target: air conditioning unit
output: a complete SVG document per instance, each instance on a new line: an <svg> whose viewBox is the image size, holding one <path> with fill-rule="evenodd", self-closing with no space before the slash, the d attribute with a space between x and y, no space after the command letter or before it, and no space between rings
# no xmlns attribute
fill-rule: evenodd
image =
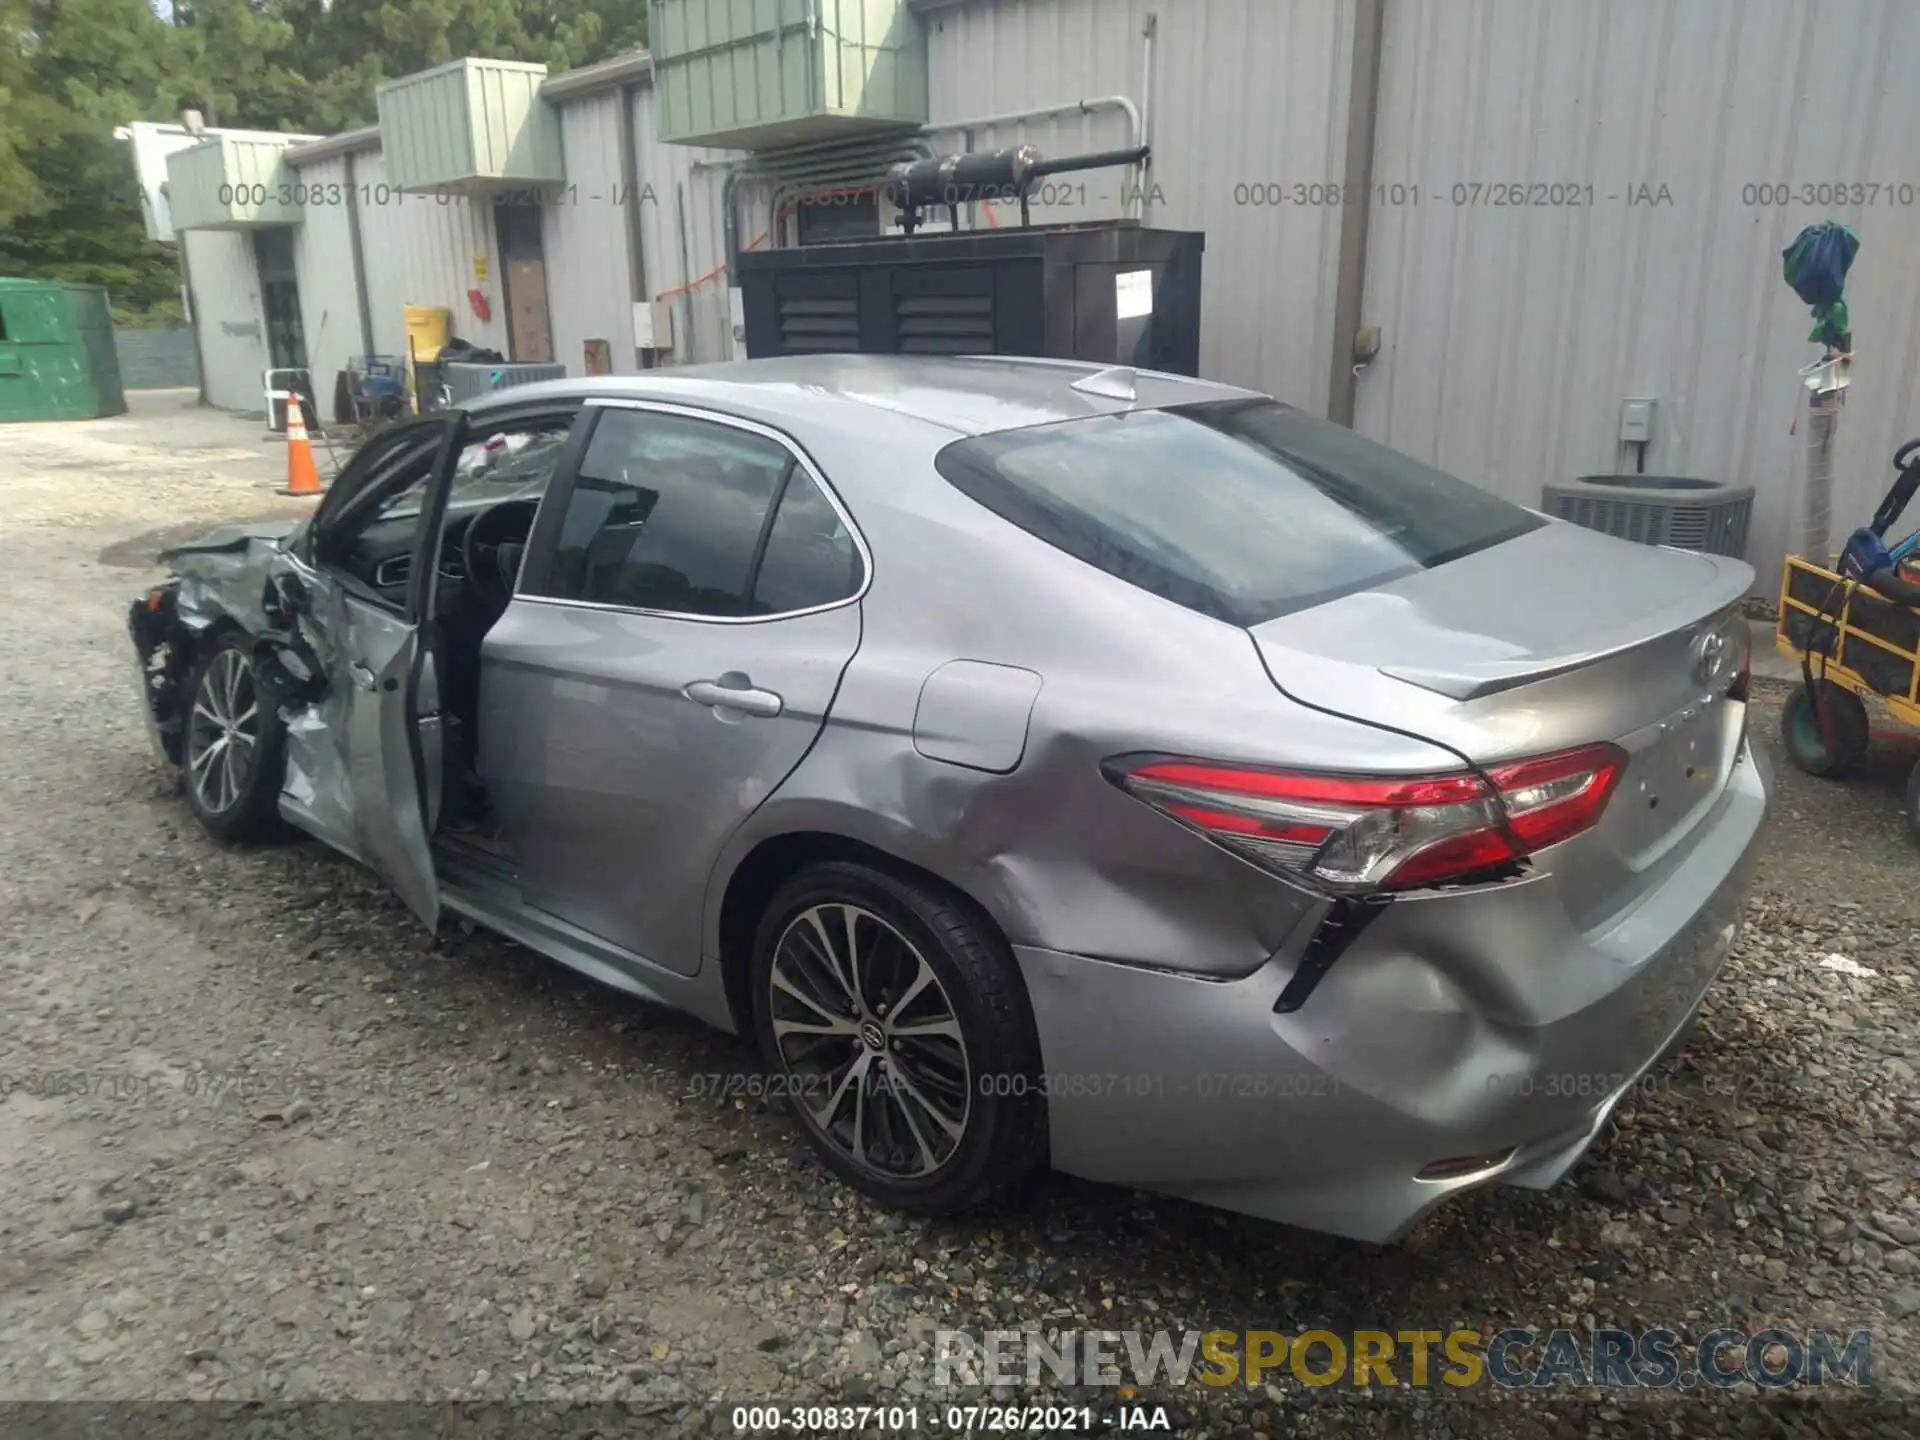
<svg viewBox="0 0 1920 1440"><path fill-rule="evenodd" d="M1545 484L1542 508L1555 517L1635 543L1666 546L1744 559L1754 493L1753 487L1728 485L1699 478L1628 474L1585 476L1570 482Z"/></svg>
<svg viewBox="0 0 1920 1440"><path fill-rule="evenodd" d="M449 402L456 405L498 390L541 381L566 378L565 364L542 362L478 363L451 362L443 365L443 381L447 387Z"/></svg>

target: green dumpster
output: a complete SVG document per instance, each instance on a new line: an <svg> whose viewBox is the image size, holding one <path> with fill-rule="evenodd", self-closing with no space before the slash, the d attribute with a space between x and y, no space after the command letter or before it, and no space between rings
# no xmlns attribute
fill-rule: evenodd
<svg viewBox="0 0 1920 1440"><path fill-rule="evenodd" d="M0 422L88 419L127 411L118 365L107 293L105 287L0 276Z"/></svg>

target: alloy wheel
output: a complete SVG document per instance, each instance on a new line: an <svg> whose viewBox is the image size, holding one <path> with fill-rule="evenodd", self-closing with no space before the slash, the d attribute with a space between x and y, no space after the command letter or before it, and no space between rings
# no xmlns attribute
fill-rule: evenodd
<svg viewBox="0 0 1920 1440"><path fill-rule="evenodd" d="M216 654L205 671L192 706L186 751L189 782L202 808L210 814L224 814L241 800L253 770L259 738L258 696L250 663L239 650L227 647Z"/></svg>
<svg viewBox="0 0 1920 1440"><path fill-rule="evenodd" d="M920 1180L940 1170L959 1149L971 1114L971 1064L955 1007L930 962L898 930L872 911L848 903L814 905L795 916L777 942L770 969L769 1013L773 1035L796 1102L816 1131L859 1166L887 1180Z"/></svg>

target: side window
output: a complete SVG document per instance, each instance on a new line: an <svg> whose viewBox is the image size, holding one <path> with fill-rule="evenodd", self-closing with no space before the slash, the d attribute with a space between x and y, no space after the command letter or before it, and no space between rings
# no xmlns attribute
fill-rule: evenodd
<svg viewBox="0 0 1920 1440"><path fill-rule="evenodd" d="M770 505L793 460L779 443L724 425L656 412L609 410L600 418L576 476L559 537L549 592L562 598L704 616L735 617L757 613L748 591Z"/></svg>
<svg viewBox="0 0 1920 1440"><path fill-rule="evenodd" d="M396 447L378 460L369 480L339 510L319 515L314 559L338 567L377 588L382 582L376 576L380 563L391 556L410 553L441 440L438 430L415 436L410 444Z"/></svg>
<svg viewBox="0 0 1920 1440"><path fill-rule="evenodd" d="M754 585L750 614L776 614L822 606L851 597L858 590L862 576L862 561L851 534L838 512L808 475L796 466L789 477L772 525Z"/></svg>
<svg viewBox="0 0 1920 1440"><path fill-rule="evenodd" d="M449 495L450 512L517 499L537 501L544 493L569 437L572 416L541 421L528 427L501 432L467 445L457 460Z"/></svg>
<svg viewBox="0 0 1920 1440"><path fill-rule="evenodd" d="M403 424L376 434L368 440L349 458L328 487L316 515L315 527L323 532L333 527L348 513L359 508L366 492L386 482L397 459L414 457L417 452L431 453L438 443L440 431L437 424Z"/></svg>

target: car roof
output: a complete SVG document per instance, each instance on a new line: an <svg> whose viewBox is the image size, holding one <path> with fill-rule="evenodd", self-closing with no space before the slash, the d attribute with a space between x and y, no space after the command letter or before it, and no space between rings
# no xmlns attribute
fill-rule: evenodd
<svg viewBox="0 0 1920 1440"><path fill-rule="evenodd" d="M498 407L555 399L640 399L700 405L779 423L818 418L822 406L862 406L906 416L960 435L974 435L1089 416L1213 401L1257 398L1256 393L1213 382L1148 370L1133 372L1132 399L1074 388L1076 383L1111 367L1076 361L1007 356L950 357L824 354L757 359L667 368L632 376L602 376L544 382L497 391L469 404L477 416Z"/></svg>

